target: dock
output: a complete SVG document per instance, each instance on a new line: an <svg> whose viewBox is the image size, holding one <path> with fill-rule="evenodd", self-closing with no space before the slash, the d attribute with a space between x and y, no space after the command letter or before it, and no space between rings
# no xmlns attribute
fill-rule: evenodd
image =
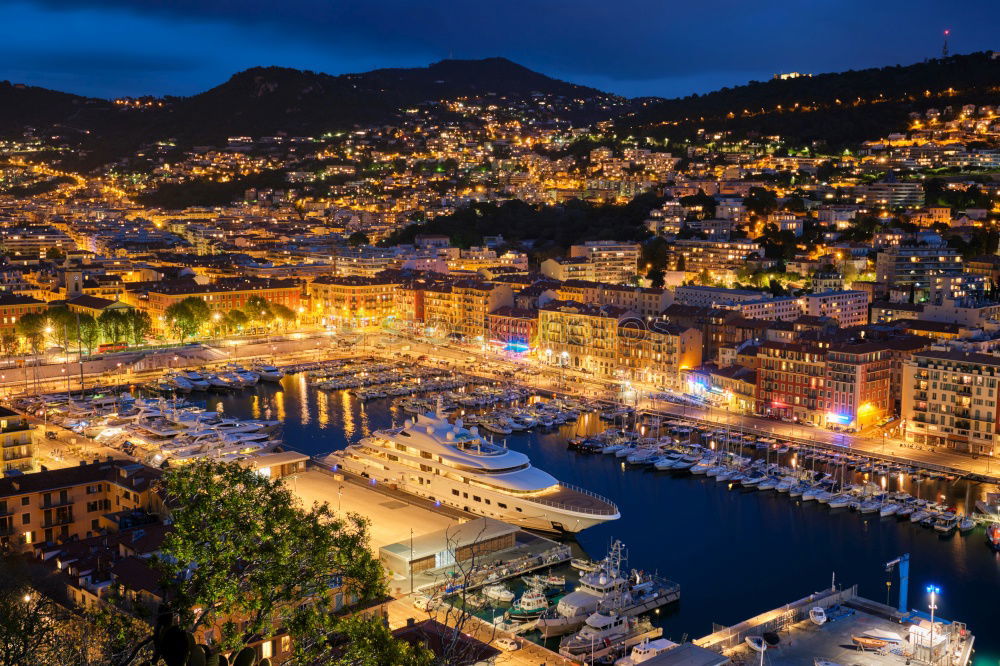
<svg viewBox="0 0 1000 666"><path fill-rule="evenodd" d="M963 623L936 617L932 631L929 618L919 612L901 613L895 608L858 596L856 586L841 590L831 589L813 594L731 626L718 628L710 634L694 641L695 645L720 653L735 663L757 663L761 656L746 643L748 637L777 636L778 642L766 649L764 660L772 666L789 666L825 662L858 666L905 666L909 664L929 664L935 666L966 666L971 663L974 638ZM858 646L855 637L881 637L884 644L865 649ZM810 608L824 608L826 621L819 625L810 618Z"/></svg>

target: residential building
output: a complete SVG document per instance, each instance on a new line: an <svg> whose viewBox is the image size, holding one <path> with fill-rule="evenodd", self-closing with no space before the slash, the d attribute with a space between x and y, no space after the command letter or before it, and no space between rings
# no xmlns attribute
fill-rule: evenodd
<svg viewBox="0 0 1000 666"><path fill-rule="evenodd" d="M900 246L888 248L879 252L876 258L876 280L881 285L882 293L887 293L889 289L903 290L911 294L910 302L919 302L929 299L934 279L938 276L959 274L963 272L962 258L958 251L946 246Z"/></svg>
<svg viewBox="0 0 1000 666"><path fill-rule="evenodd" d="M979 455L995 455L996 424L1000 415L998 408L998 378L1000 374L1000 357L989 354L929 350L915 353L903 369L902 413L905 439L909 442L926 446L939 446Z"/></svg>
<svg viewBox="0 0 1000 666"><path fill-rule="evenodd" d="M539 307L538 338L538 350L541 360L552 364L592 373L597 377L614 378L621 367L618 352L618 325L631 314L626 310L616 306L599 306L569 301L556 300Z"/></svg>
<svg viewBox="0 0 1000 666"><path fill-rule="evenodd" d="M868 296L864 291L827 291L805 295L803 299L805 313L810 316L823 317L832 317L844 328L863 325L868 323Z"/></svg>
<svg viewBox="0 0 1000 666"><path fill-rule="evenodd" d="M637 274L639 261L641 254L641 246L637 243L633 243L610 241L591 241L581 245L574 245L570 247L569 256L573 258L586 258L594 267L594 277L596 281L614 284L624 284L632 282Z"/></svg>
<svg viewBox="0 0 1000 666"><path fill-rule="evenodd" d="M400 278L393 276L377 276L373 277L351 276L320 276L307 285L307 292L312 315L329 323L334 322L362 326L378 324L393 316L395 312L394 292L400 285Z"/></svg>
<svg viewBox="0 0 1000 666"><path fill-rule="evenodd" d="M702 359L702 333L696 328L687 328L658 319L647 323L640 320L626 319L619 323L617 334L621 368L628 379L675 391L683 390L683 371L699 366Z"/></svg>
<svg viewBox="0 0 1000 666"><path fill-rule="evenodd" d="M596 281L596 266L586 257L571 257L569 258L550 258L541 262L540 267L541 273L551 279L562 281L573 280Z"/></svg>
<svg viewBox="0 0 1000 666"><path fill-rule="evenodd" d="M0 545L11 548L43 542L53 542L95 536L108 527L108 515L117 512L141 509L151 513L161 509L160 497L152 490L152 483L162 475L159 470L136 463L108 460L81 464L75 467L50 470L0 479Z"/></svg>
<svg viewBox="0 0 1000 666"><path fill-rule="evenodd" d="M760 244L747 239L715 240L677 239L673 243L670 269L675 270L683 270L690 273L696 273L706 270L710 272L736 269L745 265L748 259L758 259L764 256L763 250Z"/></svg>
<svg viewBox="0 0 1000 666"><path fill-rule="evenodd" d="M32 297L4 292L0 296L0 331L12 331L18 322L25 314L34 313L44 313L48 307L46 302Z"/></svg>
<svg viewBox="0 0 1000 666"><path fill-rule="evenodd" d="M2 466L0 470L4 474L11 472L28 472L34 469L34 431L32 427L24 416L5 407L0 406L0 451L2 451Z"/></svg>
<svg viewBox="0 0 1000 666"><path fill-rule="evenodd" d="M530 351L531 345L537 342L536 338L538 321L538 310L504 305L487 315L488 325L488 336L491 343L497 344L509 351L519 352Z"/></svg>

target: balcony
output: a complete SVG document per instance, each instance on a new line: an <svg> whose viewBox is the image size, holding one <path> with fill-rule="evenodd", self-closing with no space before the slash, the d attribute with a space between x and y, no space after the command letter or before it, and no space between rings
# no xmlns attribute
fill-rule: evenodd
<svg viewBox="0 0 1000 666"><path fill-rule="evenodd" d="M47 528L70 524L74 522L74 517L71 511L66 513L61 513L47 519L43 520L42 527Z"/></svg>
<svg viewBox="0 0 1000 666"><path fill-rule="evenodd" d="M74 501L74 496L67 496L64 498L52 498L47 502L43 500L39 506L44 509L60 507L72 505Z"/></svg>

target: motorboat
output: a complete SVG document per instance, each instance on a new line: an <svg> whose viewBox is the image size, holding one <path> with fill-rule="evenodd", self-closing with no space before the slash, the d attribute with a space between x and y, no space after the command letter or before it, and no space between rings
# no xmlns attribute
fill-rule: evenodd
<svg viewBox="0 0 1000 666"><path fill-rule="evenodd" d="M548 597L539 588L530 588L522 594L507 613L510 619L517 621L528 621L536 619L546 610L550 607L551 603Z"/></svg>
<svg viewBox="0 0 1000 666"><path fill-rule="evenodd" d="M948 514L938 518L934 525L934 530L941 534L952 534L957 529L959 521L959 517L953 514Z"/></svg>
<svg viewBox="0 0 1000 666"><path fill-rule="evenodd" d="M764 652L767 648L766 642L762 636L747 636L745 639L746 644L752 649L757 652Z"/></svg>
<svg viewBox="0 0 1000 666"><path fill-rule="evenodd" d="M566 580L564 576L550 575L533 575L522 577L522 580L529 586L541 589L550 588L562 588L566 585Z"/></svg>
<svg viewBox="0 0 1000 666"><path fill-rule="evenodd" d="M285 373L280 369L273 365L260 363L253 366L253 372L256 373L261 380L273 382L279 382L283 378Z"/></svg>
<svg viewBox="0 0 1000 666"><path fill-rule="evenodd" d="M817 606L810 609L809 614L810 619L816 626L821 626L827 622L827 616L824 609L821 606Z"/></svg>
<svg viewBox="0 0 1000 666"><path fill-rule="evenodd" d="M663 638L658 638L653 640L645 639L641 642L633 647L631 653L627 656L620 658L614 662L614 666L633 666L650 660L658 655L677 647L678 644Z"/></svg>
<svg viewBox="0 0 1000 666"><path fill-rule="evenodd" d="M502 603L509 603L513 601L515 596L513 592L509 588L502 584L496 584L483 587L483 595L490 600Z"/></svg>

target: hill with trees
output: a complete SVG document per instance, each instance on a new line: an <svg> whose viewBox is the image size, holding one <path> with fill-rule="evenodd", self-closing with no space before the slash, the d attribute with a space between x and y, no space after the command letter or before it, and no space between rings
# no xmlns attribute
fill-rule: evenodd
<svg viewBox="0 0 1000 666"><path fill-rule="evenodd" d="M990 53L982 52L932 60L904 66L898 65L761 82L753 81L746 85L723 89L707 94L649 102L639 110L624 115L617 121L621 132L664 139L683 140L694 138L698 131L729 131L739 138L779 135L802 145L817 141L833 148L842 148L906 129L909 112L967 104L1000 104L1000 61Z"/></svg>

